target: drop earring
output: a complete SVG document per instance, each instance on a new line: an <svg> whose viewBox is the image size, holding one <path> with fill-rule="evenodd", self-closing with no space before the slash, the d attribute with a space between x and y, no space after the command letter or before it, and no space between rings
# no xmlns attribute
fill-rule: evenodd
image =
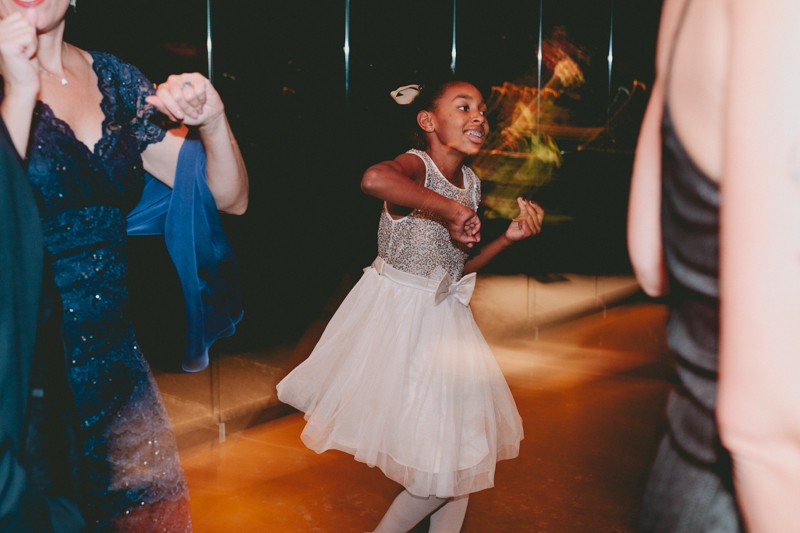
<svg viewBox="0 0 800 533"><path fill-rule="evenodd" d="M70 0L69 3L73 10L73 12L77 12L77 0Z"/></svg>

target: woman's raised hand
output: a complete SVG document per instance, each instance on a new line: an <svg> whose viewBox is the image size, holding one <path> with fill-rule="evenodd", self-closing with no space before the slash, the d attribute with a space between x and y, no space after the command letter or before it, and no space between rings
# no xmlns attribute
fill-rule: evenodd
<svg viewBox="0 0 800 533"><path fill-rule="evenodd" d="M24 15L18 12L13 13L0 19L0 67L4 81L6 96L24 96L35 101L40 88L39 66L35 58L38 46L38 39L36 29L36 11L32 9L26 9Z"/></svg>
<svg viewBox="0 0 800 533"><path fill-rule="evenodd" d="M544 210L537 203L518 197L517 200L520 210L520 215L514 218L505 233L505 236L511 241L518 241L537 234L541 231L544 214Z"/></svg>
<svg viewBox="0 0 800 533"><path fill-rule="evenodd" d="M224 106L220 97L216 90L207 78L198 73L183 73L169 76L167 80L157 86L156 94L148 97L147 101L171 120L190 126L197 126L204 127L224 118Z"/></svg>

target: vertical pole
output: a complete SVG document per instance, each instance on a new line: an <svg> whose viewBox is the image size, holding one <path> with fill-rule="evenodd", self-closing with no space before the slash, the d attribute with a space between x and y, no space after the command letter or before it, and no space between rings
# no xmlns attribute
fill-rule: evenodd
<svg viewBox="0 0 800 533"><path fill-rule="evenodd" d="M221 384L219 363L215 357L209 357L209 373L212 416L218 425L218 434L219 442L224 442L226 439L226 432L225 423L222 419L221 408ZM207 77L212 84L214 79L213 62L213 48L211 6L212 0L206 0L206 9L207 21L206 36L207 58Z"/></svg>
<svg viewBox="0 0 800 533"><path fill-rule="evenodd" d="M614 0L611 0L610 9L609 43L607 60L608 64L608 86L607 109L607 119L608 121L612 99L612 79L613 57L613 45L615 4Z"/></svg>
<svg viewBox="0 0 800 533"><path fill-rule="evenodd" d="M350 0L345 0L345 16L344 39L343 49L344 55L345 83L345 97L347 98L349 95L350 60Z"/></svg>
<svg viewBox="0 0 800 533"><path fill-rule="evenodd" d="M451 73L455 75L456 71L457 47L456 42L457 20L457 0L453 0L452 34L451 59L450 70L451 68Z"/></svg>
<svg viewBox="0 0 800 533"><path fill-rule="evenodd" d="M537 137L540 133L541 98L542 81L543 39L543 4L544 0L539 0L539 21L538 36L537 59L537 98L536 121L536 131Z"/></svg>
<svg viewBox="0 0 800 533"><path fill-rule="evenodd" d="M212 30L211 7L212 0L206 0L207 22L207 33L206 37L207 57L207 77L213 84L213 49Z"/></svg>

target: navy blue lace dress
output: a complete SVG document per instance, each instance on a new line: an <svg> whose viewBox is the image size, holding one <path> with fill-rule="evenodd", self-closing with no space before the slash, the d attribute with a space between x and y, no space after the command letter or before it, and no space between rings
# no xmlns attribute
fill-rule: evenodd
<svg viewBox="0 0 800 533"><path fill-rule="evenodd" d="M161 141L166 131L149 120L152 109L144 100L155 89L139 70L106 53L92 53L105 118L100 139L91 149L77 139L67 124L59 119L45 103L36 103L28 152L28 175L38 193L46 250L63 307L62 339L68 386L77 422L78 496L92 531L163 531L174 533L191 530L187 491L169 421L148 366L138 346L128 311L126 252L126 215L140 197L144 181L141 153L151 143Z"/></svg>

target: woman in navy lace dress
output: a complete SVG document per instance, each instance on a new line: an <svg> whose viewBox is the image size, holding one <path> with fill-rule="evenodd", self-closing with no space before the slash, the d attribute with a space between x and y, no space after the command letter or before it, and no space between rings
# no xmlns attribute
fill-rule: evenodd
<svg viewBox="0 0 800 533"><path fill-rule="evenodd" d="M27 162L27 173L38 195L47 259L62 302L63 317L59 350L63 349L66 383L58 403L69 407L76 427L74 444L78 467L66 469L74 479L66 484L44 468L36 482L53 485L44 489L69 492L80 503L92 531L191 531L188 496L169 422L148 367L140 352L127 312L126 215L141 197L145 171L171 186L188 125L196 128L206 153L207 182L219 210L240 215L246 209L248 192L247 174L217 92L200 73L174 75L156 88L135 68L108 54L84 51L62 41L69 0L0 0L0 66L3 83L1 113L16 149ZM151 121L157 112L181 126L166 130Z"/></svg>

